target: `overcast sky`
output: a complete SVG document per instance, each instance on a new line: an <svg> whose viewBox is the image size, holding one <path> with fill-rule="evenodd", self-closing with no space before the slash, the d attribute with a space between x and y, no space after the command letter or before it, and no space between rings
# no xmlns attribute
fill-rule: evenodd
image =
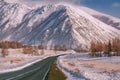
<svg viewBox="0 0 120 80"><path fill-rule="evenodd" d="M6 1L13 2L28 2L36 4L35 3L47 2L52 3L67 2L74 4L76 4L83 5L96 10L101 12L109 14L116 17L120 18L120 0L8 0Z"/></svg>

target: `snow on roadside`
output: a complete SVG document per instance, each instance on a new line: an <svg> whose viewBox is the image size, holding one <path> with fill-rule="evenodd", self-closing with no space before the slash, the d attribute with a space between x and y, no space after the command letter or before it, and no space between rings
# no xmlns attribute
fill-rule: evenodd
<svg viewBox="0 0 120 80"><path fill-rule="evenodd" d="M0 73L4 73L9 72L20 70L33 64L46 58L50 56L51 55L45 55L41 56L28 56L29 58L24 61L20 63L12 63L12 64L9 62L4 63L5 66L3 66L7 68L6 70L5 68L2 70L0 70ZM9 65L9 66L8 67L8 65Z"/></svg>
<svg viewBox="0 0 120 80"><path fill-rule="evenodd" d="M65 67L61 66L61 63L59 61L60 58L59 57L57 63L59 70L60 68L62 72L67 76L67 80L88 80L81 75L82 74L77 74L72 71L67 69L68 68L63 68Z"/></svg>
<svg viewBox="0 0 120 80"><path fill-rule="evenodd" d="M3 73L15 71L20 70L35 63L44 59L51 56L55 56L64 54L75 53L75 52L71 50L65 51L58 51L48 50L44 50L44 54L42 55L38 55L24 54L22 53L22 49L9 49L9 54L6 58L0 57L0 74ZM11 60L16 60L19 62L14 61L16 62L11 62ZM40 49L39 52L41 52ZM1 53L1 48L0 51Z"/></svg>
<svg viewBox="0 0 120 80"><path fill-rule="evenodd" d="M10 49L9 57L8 55L6 58L16 58L23 59L23 60L17 63L12 63L11 65L10 61L3 62L1 61L5 59L1 57L0 60L0 70L0 74L3 73L7 72L16 71L24 68L28 66L32 65L32 64L44 59L51 56L55 56L63 54L63 56L60 56L57 61L58 66L66 75L68 77L67 80L112 80L120 80L120 57L102 57L94 58L90 58L87 53L80 53L82 54L74 53L76 52L70 50L66 51L57 51L45 50L44 53L45 51L44 55L34 56L36 55L26 55L21 53L21 50L14 50ZM3 68L1 68L1 67L5 67ZM64 55L65 54L67 55Z"/></svg>
<svg viewBox="0 0 120 80"><path fill-rule="evenodd" d="M3 73L15 71L20 70L35 63L44 59L48 57L56 55L54 53L54 51L48 50L44 50L44 55L37 55L23 54L21 49L15 49L17 50L13 49L9 49L9 55L4 58L2 57L0 57L0 74ZM18 60L18 62L14 61L15 62L11 62L11 60Z"/></svg>
<svg viewBox="0 0 120 80"><path fill-rule="evenodd" d="M72 55L61 56L58 60L58 65L61 70L68 76L68 80L120 80L120 57L106 57L92 58L88 57L88 54L70 54Z"/></svg>

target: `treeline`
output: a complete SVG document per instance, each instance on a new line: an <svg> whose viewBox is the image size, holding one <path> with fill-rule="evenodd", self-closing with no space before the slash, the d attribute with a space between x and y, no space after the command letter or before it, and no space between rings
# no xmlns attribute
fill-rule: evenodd
<svg viewBox="0 0 120 80"><path fill-rule="evenodd" d="M7 56L9 54L9 50L7 50L11 48L12 49L16 49L21 48L22 49L22 53L26 54L39 55L40 53L40 55L44 54L44 50L47 49L47 46L43 45L36 45L38 46L24 44L20 42L14 41L0 41L0 45L1 51L3 57ZM56 46L51 46L53 47L49 50L60 51L65 51L69 49L69 47L68 49L66 45L54 45Z"/></svg>
<svg viewBox="0 0 120 80"><path fill-rule="evenodd" d="M30 45L22 44L21 42L13 41L0 41L0 48L8 49L9 48L15 49L20 48L32 48L32 47L40 49L47 49L47 46L43 45L34 46ZM66 45L56 45L52 48L55 50L65 51L69 49L68 48Z"/></svg>
<svg viewBox="0 0 120 80"><path fill-rule="evenodd" d="M69 48L65 45L54 45L56 46L51 46L50 50L54 50L61 51L65 51L69 49L71 48ZM43 45L45 46L41 45L39 45L35 47L38 47L38 49L47 49L47 46Z"/></svg>
<svg viewBox="0 0 120 80"><path fill-rule="evenodd" d="M44 50L42 50L46 47L40 46L33 46L20 43L22 42L12 41L0 41L0 45L2 56L5 57L9 54L9 49L8 51L9 48L14 49L22 48L22 53L27 54L38 55L39 53L39 51L37 50L41 49L41 54L44 54Z"/></svg>
<svg viewBox="0 0 120 80"><path fill-rule="evenodd" d="M90 55L93 56L120 56L120 39L116 38L112 40L111 39L108 43L96 42L91 42L90 51Z"/></svg>
<svg viewBox="0 0 120 80"><path fill-rule="evenodd" d="M26 54L39 55L39 53L38 48L34 46L35 47L31 46L24 46L23 49L23 53ZM44 51L41 53L44 54ZM42 50L43 50L43 49L42 48Z"/></svg>
<svg viewBox="0 0 120 80"><path fill-rule="evenodd" d="M5 57L9 54L8 48L16 49L17 48L22 48L23 47L22 43L14 41L0 41L0 45L1 51L2 56Z"/></svg>
<svg viewBox="0 0 120 80"><path fill-rule="evenodd" d="M55 47L54 45L54 50L63 51L65 51L69 49L66 45L56 45Z"/></svg>
<svg viewBox="0 0 120 80"><path fill-rule="evenodd" d="M23 46L23 44L19 42L15 41L0 41L0 48L2 48L6 49L11 48L15 49L18 48L22 48Z"/></svg>

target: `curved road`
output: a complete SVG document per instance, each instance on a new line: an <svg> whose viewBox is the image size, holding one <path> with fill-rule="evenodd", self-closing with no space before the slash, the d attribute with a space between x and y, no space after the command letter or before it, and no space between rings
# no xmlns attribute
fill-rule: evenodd
<svg viewBox="0 0 120 80"><path fill-rule="evenodd" d="M0 75L0 80L44 80L47 75L48 71L49 72L51 64L56 60L58 56L53 56L55 57L50 57L36 63L35 63L32 65L23 69L18 71L12 72L1 74Z"/></svg>

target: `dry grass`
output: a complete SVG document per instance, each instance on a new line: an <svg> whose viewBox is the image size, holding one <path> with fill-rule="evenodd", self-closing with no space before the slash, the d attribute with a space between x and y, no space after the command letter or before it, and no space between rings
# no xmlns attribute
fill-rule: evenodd
<svg viewBox="0 0 120 80"><path fill-rule="evenodd" d="M95 68L100 68L108 70L116 70L114 71L119 70L120 70L120 64L116 64L107 62L97 61L91 61L81 60L82 63L86 65L90 65Z"/></svg>
<svg viewBox="0 0 120 80"><path fill-rule="evenodd" d="M75 64L73 63L68 63L69 66L75 67Z"/></svg>
<svg viewBox="0 0 120 80"><path fill-rule="evenodd" d="M3 62L13 62L17 63L23 61L25 59L21 58L17 58L7 57L5 58L0 60L1 64Z"/></svg>
<svg viewBox="0 0 120 80"><path fill-rule="evenodd" d="M81 71L77 68L76 69L75 67L74 72L78 72L77 73Z"/></svg>

